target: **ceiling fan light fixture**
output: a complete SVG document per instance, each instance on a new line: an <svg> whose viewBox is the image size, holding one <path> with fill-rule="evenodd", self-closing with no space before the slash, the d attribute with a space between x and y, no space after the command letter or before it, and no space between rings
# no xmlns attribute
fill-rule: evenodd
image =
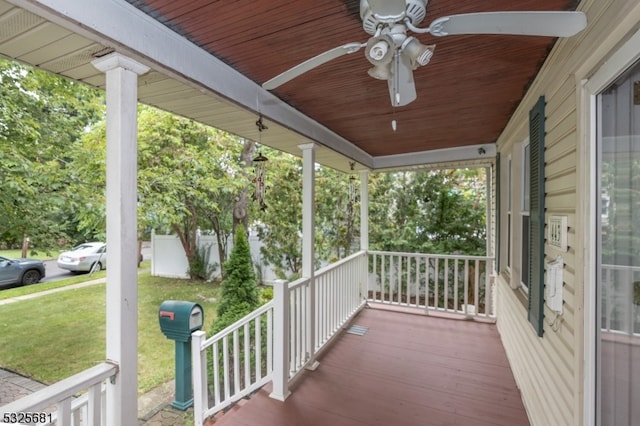
<svg viewBox="0 0 640 426"><path fill-rule="evenodd" d="M423 45L419 40L414 37L408 37L403 44L402 49L403 53L406 53L411 60L412 65L414 69L419 66L423 66L429 63L434 53L435 45Z"/></svg>
<svg viewBox="0 0 640 426"><path fill-rule="evenodd" d="M391 76L391 69L390 62L386 64L377 64L372 67L368 71L369 76L379 80L388 80Z"/></svg>
<svg viewBox="0 0 640 426"><path fill-rule="evenodd" d="M383 35L378 37L371 37L368 41L365 50L365 55L369 62L375 66L382 64L387 64L391 62L395 50L393 40L387 35Z"/></svg>
<svg viewBox="0 0 640 426"><path fill-rule="evenodd" d="M369 52L371 58L377 61L381 61L385 56L389 50L389 46L384 40L380 40L374 43Z"/></svg>

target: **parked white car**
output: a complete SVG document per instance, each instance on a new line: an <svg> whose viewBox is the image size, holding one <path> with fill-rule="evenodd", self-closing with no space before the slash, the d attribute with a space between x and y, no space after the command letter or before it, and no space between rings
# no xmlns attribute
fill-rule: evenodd
<svg viewBox="0 0 640 426"><path fill-rule="evenodd" d="M91 242L80 244L69 251L61 253L57 260L57 264L59 268L68 270L74 272L80 272L99 271L106 268L107 257L106 254L106 244L102 242Z"/></svg>

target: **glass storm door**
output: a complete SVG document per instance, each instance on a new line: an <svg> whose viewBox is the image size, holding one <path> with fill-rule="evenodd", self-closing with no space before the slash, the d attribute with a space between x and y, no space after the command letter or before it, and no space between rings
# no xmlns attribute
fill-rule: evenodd
<svg viewBox="0 0 640 426"><path fill-rule="evenodd" d="M640 425L640 65L636 64L598 97L597 176L598 185L596 197L599 204L597 254L597 296L598 300L597 331L597 370L596 374L597 392L596 408L598 424L602 426L613 426Z"/></svg>

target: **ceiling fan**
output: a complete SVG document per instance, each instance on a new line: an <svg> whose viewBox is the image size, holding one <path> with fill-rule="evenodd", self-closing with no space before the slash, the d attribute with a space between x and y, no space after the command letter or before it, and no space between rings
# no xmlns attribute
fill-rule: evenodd
<svg viewBox="0 0 640 426"><path fill-rule="evenodd" d="M417 98L412 71L429 63L436 45L424 45L415 37L408 34L409 31L415 33L429 33L434 36L442 36L468 34L494 34L563 37L569 37L579 32L587 26L585 13L556 11L490 12L462 14L446 16L434 20L428 28L416 27L425 19L428 0L360 0L360 14L363 24L363 29L371 36L366 43L356 42L349 43L336 47L307 60L263 83L262 87L267 90L272 90L310 70L338 57L358 51L365 47L365 56L373 66L368 72L371 77L387 81L392 105L396 107L407 105Z"/></svg>

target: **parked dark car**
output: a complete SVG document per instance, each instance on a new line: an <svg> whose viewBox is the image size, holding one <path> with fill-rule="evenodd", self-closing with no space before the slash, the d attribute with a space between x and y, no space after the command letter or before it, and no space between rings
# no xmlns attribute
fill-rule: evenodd
<svg viewBox="0 0 640 426"><path fill-rule="evenodd" d="M5 258L0 256L0 285L19 284L27 285L30 284L35 284L45 277L45 267L43 262L39 260L26 258L14 259Z"/></svg>

